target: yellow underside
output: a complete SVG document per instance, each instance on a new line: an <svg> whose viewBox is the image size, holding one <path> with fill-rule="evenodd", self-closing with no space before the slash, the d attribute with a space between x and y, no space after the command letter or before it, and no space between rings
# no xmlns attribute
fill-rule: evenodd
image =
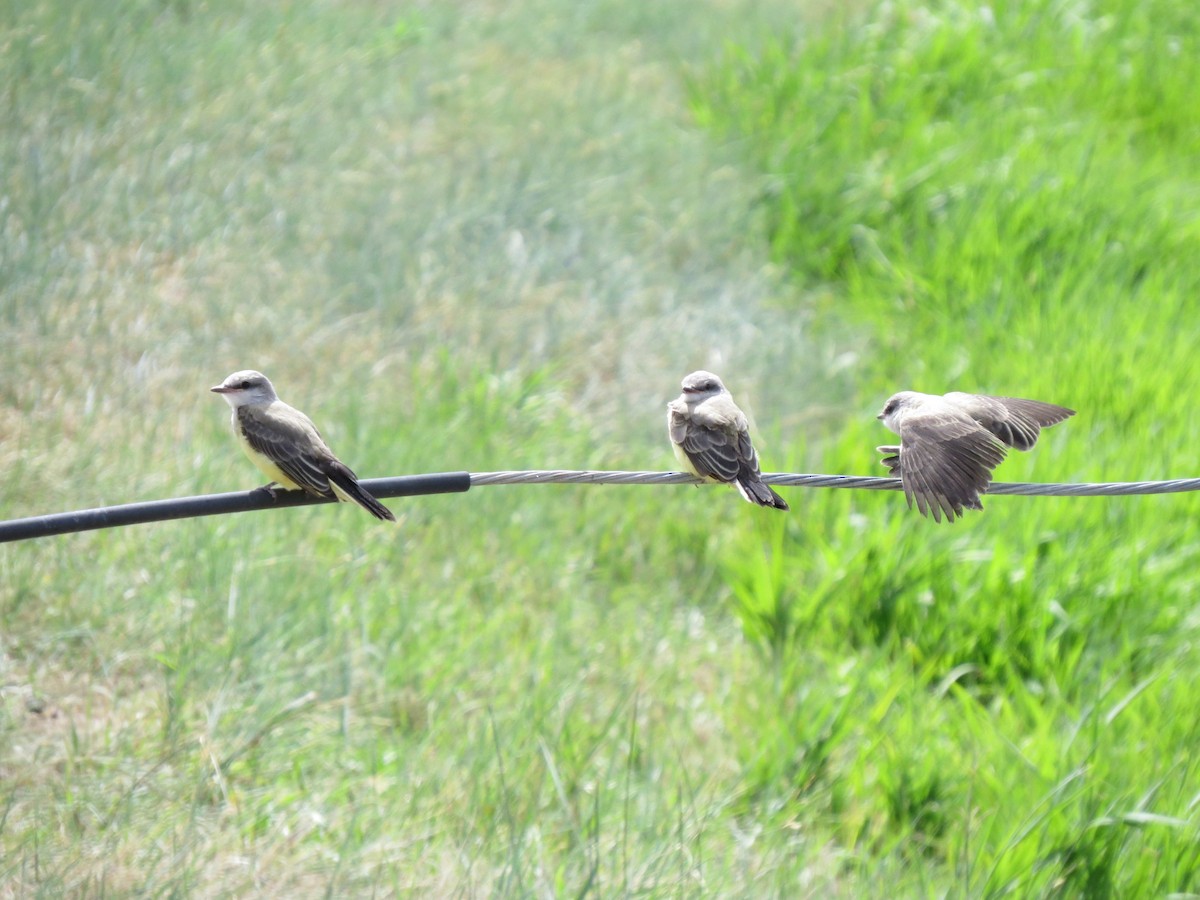
<svg viewBox="0 0 1200 900"><path fill-rule="evenodd" d="M253 448L245 438L240 429L235 426L235 434L245 454L269 480L288 490L303 490L303 488L286 475L270 458ZM338 499L342 502L355 502L352 498L345 494L337 485L330 482L330 486Z"/></svg>
<svg viewBox="0 0 1200 900"><path fill-rule="evenodd" d="M301 490L302 488L286 475L270 458L253 448L246 439L235 421L234 426L235 435L244 453L269 480L278 484L285 489L294 490Z"/></svg>

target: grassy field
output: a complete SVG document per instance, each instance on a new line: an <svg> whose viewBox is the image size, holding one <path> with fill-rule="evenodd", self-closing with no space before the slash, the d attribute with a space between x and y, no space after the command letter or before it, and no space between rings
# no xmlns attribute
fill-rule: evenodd
<svg viewBox="0 0 1200 900"><path fill-rule="evenodd" d="M643 3L389 4L0 0L0 378L3 517L251 487L261 480L230 438L225 405L206 390L235 368L260 367L361 475L518 468L673 468L663 413L686 371L718 370L750 413L766 470L882 474L872 448L891 439L873 417L893 390L979 390L1062 402L1080 413L1001 467L999 480L1131 480L1197 476L1200 324L1199 23L1185 2L840 5ZM1106 499L991 498L964 522L937 527L890 494L788 490L789 515L754 509L725 488L525 486L391 502L398 528L343 505L128 528L0 547L0 896L1141 896L1200 895L1199 501L1192 495Z"/></svg>

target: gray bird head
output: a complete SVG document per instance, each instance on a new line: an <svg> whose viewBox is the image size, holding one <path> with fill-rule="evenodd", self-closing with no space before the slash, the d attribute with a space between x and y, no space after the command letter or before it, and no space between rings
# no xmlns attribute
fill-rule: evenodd
<svg viewBox="0 0 1200 900"><path fill-rule="evenodd" d="M916 404L920 395L911 391L902 391L891 396L877 418L883 422L889 429L898 433L899 421L903 414Z"/></svg>
<svg viewBox="0 0 1200 900"><path fill-rule="evenodd" d="M691 405L727 392L720 378L714 374L706 371L701 370L691 373L682 380L682 397Z"/></svg>
<svg viewBox="0 0 1200 900"><path fill-rule="evenodd" d="M233 409L247 405L269 403L276 400L277 396L269 379L261 373L253 370L242 370L229 375L222 384L212 387L211 391L222 395Z"/></svg>

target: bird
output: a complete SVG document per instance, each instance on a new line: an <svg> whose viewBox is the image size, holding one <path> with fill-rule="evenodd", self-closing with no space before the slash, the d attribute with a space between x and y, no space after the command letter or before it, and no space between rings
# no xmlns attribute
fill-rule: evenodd
<svg viewBox="0 0 1200 900"><path fill-rule="evenodd" d="M982 510L980 496L991 482L993 469L1006 457L1006 447L1026 451L1034 447L1041 431L1076 414L1072 409L1036 400L953 392L941 396L904 390L891 396L877 418L902 439L899 446L880 446L877 451L890 455L882 460L893 476L900 477L909 507L915 502L920 513L940 523L942 514L952 523L966 508Z"/></svg>
<svg viewBox="0 0 1200 900"><path fill-rule="evenodd" d="M302 490L311 495L356 503L378 519L395 522L394 514L360 485L356 475L333 454L310 419L303 413L280 400L270 380L257 370L243 370L232 374L210 391L220 394L232 408L231 420L234 434L246 455L272 482L262 488L274 494L275 484L284 489Z"/></svg>
<svg viewBox="0 0 1200 900"><path fill-rule="evenodd" d="M703 370L688 374L682 381L680 397L668 404L668 430L675 454L688 471L704 480L732 484L748 502L785 511L790 509L784 499L762 481L757 454L750 440L747 420L718 376Z"/></svg>

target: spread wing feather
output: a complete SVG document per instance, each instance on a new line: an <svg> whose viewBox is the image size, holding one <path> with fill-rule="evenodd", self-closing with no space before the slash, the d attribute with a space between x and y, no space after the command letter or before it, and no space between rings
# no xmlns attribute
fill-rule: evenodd
<svg viewBox="0 0 1200 900"><path fill-rule="evenodd" d="M1075 414L1074 410L1041 401L1004 397L994 397L956 392L950 392L944 397L960 408L1006 445L1024 451L1030 450L1036 443L1041 429L1057 424Z"/></svg>
<svg viewBox="0 0 1200 900"><path fill-rule="evenodd" d="M991 472L1005 457L1004 447L987 431L966 416L939 415L910 419L904 426L901 436L900 475L909 506L915 502L922 515L931 515L939 523L943 513L951 521L962 514L963 508L982 509L979 497L991 481Z"/></svg>

